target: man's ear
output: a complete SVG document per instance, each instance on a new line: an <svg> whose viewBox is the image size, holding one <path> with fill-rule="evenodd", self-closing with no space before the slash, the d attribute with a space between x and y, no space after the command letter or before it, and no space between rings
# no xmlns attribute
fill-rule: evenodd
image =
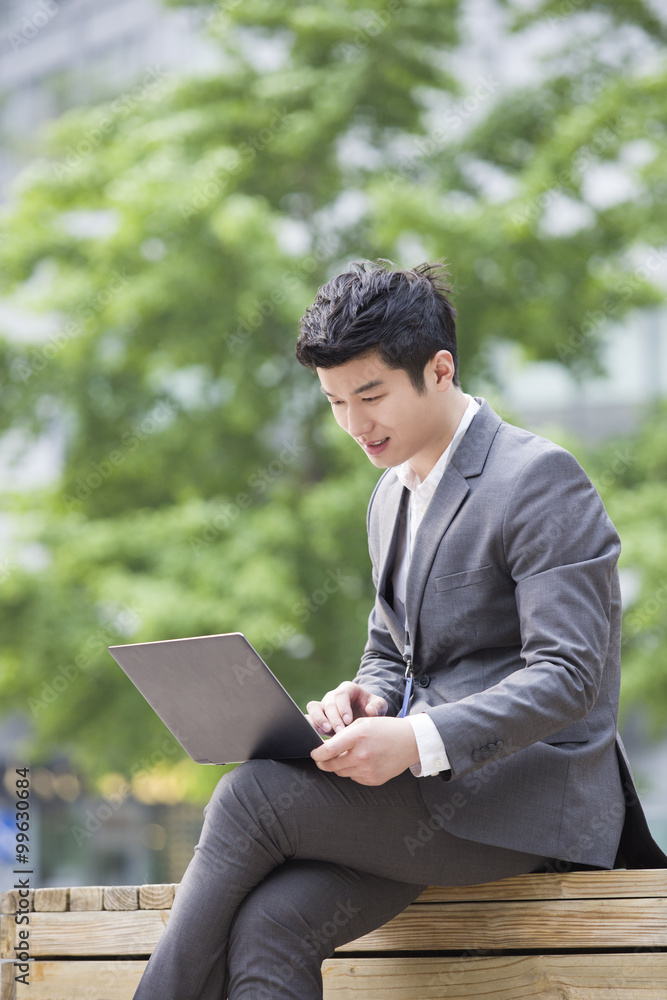
<svg viewBox="0 0 667 1000"><path fill-rule="evenodd" d="M455 373L455 366L451 352L443 349L437 352L427 364L425 376L430 372L434 381L436 391L446 391L451 384Z"/></svg>

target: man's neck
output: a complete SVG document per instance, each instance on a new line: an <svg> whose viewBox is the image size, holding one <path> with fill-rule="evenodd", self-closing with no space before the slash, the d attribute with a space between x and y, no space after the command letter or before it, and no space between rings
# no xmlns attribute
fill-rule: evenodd
<svg viewBox="0 0 667 1000"><path fill-rule="evenodd" d="M422 484L446 449L450 445L463 416L469 406L469 396L459 389L452 386L453 396L442 423L441 430L432 450L424 456L419 456L416 465L410 459L409 464Z"/></svg>

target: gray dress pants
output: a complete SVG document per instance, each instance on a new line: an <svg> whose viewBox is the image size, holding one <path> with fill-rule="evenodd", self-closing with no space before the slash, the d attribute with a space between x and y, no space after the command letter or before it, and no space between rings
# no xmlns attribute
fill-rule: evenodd
<svg viewBox="0 0 667 1000"><path fill-rule="evenodd" d="M205 821L194 855L177 892L167 927L149 962L135 994L135 1000L297 1000L322 1000L321 963L340 945L374 929L404 909L429 884L458 885L489 881L539 869L548 859L456 838L438 827L423 803L418 782L438 778L416 778L407 771L381 786L369 787L318 769L310 759L286 762L250 761L223 776L204 811Z"/></svg>

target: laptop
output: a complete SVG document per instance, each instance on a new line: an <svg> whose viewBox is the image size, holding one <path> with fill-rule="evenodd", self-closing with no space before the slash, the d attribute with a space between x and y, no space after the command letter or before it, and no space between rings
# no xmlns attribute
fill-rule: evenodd
<svg viewBox="0 0 667 1000"><path fill-rule="evenodd" d="M110 653L191 758L200 764L228 764L253 759L285 759L306 757L324 742L287 692L242 633L235 633L110 646Z"/></svg>

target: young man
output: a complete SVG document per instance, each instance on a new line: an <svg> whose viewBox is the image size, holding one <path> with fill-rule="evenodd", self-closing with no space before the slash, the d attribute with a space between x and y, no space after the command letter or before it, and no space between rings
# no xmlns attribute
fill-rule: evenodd
<svg viewBox="0 0 667 1000"><path fill-rule="evenodd" d="M593 486L573 456L554 444L503 422L483 399L473 399L459 388L454 312L436 268L425 266L408 271L358 266L324 285L302 322L296 358L316 372L337 421L383 473L368 505L368 533L376 595L358 675L307 706L314 727L331 738L305 761L250 761L223 777L206 809L203 833L177 894L169 923L134 996L143 1000L322 1000L320 964L338 945L369 931L402 910L428 884L471 884L536 870L667 864L648 834L617 736L621 604L616 568L620 541Z"/></svg>

